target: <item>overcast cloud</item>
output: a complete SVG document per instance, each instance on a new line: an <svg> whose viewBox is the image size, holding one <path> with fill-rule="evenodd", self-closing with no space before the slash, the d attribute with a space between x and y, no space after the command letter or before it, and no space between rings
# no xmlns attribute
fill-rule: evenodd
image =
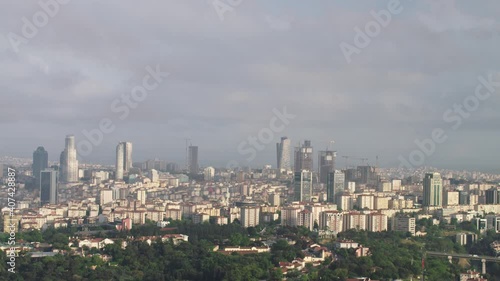
<svg viewBox="0 0 500 281"><path fill-rule="evenodd" d="M101 118L112 119L117 128L81 162L113 163L116 144L120 141L131 141L134 145L134 161L156 157L184 164L184 137L199 146L201 165L223 166L230 160L255 167L268 163L275 166L275 144L281 135L289 136L294 144L310 138L316 150L324 149L330 140L335 140L334 148L342 155L369 158L372 164L377 154L383 166L399 166L398 155L407 156L415 147L414 140L428 138L435 127L450 128L443 120L443 112L475 92L478 76L499 73L500 1L401 1L402 10L360 54L353 55L351 64L347 62L339 46L341 42L353 43L356 26L363 28L373 18L369 11L385 9L390 0L355 3L348 1L266 1L244 0L221 20L210 1L129 0L87 1L72 0L60 7L59 13L28 42L19 46L19 53L14 52L7 38L10 32L22 35L23 17L30 19L40 8L36 1L1 0L0 6L0 155L29 157L40 144L47 149L51 160L56 160L63 149L65 134L75 134L77 140L83 139L82 130L96 129ZM442 167L493 170L498 168L500 133L500 87L494 94L466 119L458 130L449 132L447 141L436 148L436 152L426 159L426 164ZM141 83L146 66L157 66L171 75L122 121L110 108L111 102ZM297 117L249 164L236 147L249 136L268 126L274 108L285 108Z"/></svg>

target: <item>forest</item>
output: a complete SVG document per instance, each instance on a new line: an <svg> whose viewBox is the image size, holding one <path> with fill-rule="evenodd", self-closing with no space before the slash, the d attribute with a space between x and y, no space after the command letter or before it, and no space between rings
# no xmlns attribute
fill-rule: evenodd
<svg viewBox="0 0 500 281"><path fill-rule="evenodd" d="M289 261L303 257L302 250L310 244L318 241L318 237L312 232L304 228L262 227L245 229L236 223L223 226L211 224L194 224L183 221L172 222L172 226L168 231L182 233L190 236L189 242L175 245L170 241L162 242L158 240L150 245L144 242L130 242L124 250L116 244L108 245L102 250L85 249L85 257L72 254L58 255L52 257L34 258L24 255L19 256L16 261L16 274L7 272L7 258L4 252L0 252L0 280L178 280L282 280L284 276L278 265L280 261ZM443 227L427 225L427 237L412 237L407 233L387 232L376 233L353 230L340 233L337 239L351 239L369 248L372 254L366 257L356 258L353 249L334 249L334 241L319 241L334 252L335 261L328 259L319 267L307 266L305 272L291 271L287 273L288 280L346 280L347 278L363 276L379 280L386 280L415 278L422 275L422 257L425 250L449 252L493 255L489 246L492 241L500 240L500 235L489 231L481 241L466 247L456 244ZM445 258L427 257L425 274L428 281L453 280L467 269L456 262L449 264ZM23 240L51 243L54 249L69 250L71 230L61 231L49 229L43 232L37 231L18 233ZM261 246L258 236L275 239L270 253L243 255L238 254L224 255L213 251L215 245ZM150 236L163 234L153 223L135 227L130 233L117 233L111 234L119 239L126 239L131 236ZM488 264L488 280L494 281L500 280L500 264ZM480 264L471 263L470 267L480 268ZM289 245L290 239L296 241L295 245ZM106 262L102 257L111 257ZM421 225L428 222L420 221Z"/></svg>

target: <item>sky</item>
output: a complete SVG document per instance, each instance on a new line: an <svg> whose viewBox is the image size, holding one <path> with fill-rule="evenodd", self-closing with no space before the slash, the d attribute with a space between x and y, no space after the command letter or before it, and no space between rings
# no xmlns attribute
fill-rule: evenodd
<svg viewBox="0 0 500 281"><path fill-rule="evenodd" d="M206 1L58 0L25 1L3 0L0 4L0 155L30 157L37 146L45 146L51 160L58 160L66 135L73 134L84 152L79 151L81 163L114 163L117 142L130 141L134 146L134 160L141 161L154 157L184 164L186 139L198 146L201 165L225 166L229 163L257 167L267 164L276 165L276 144L282 136L288 136L294 145L309 138L316 151L326 149L332 139L339 156L338 163L344 165L342 156L365 158L373 165L378 154L380 166L399 167L403 157L413 164L458 169L499 171L500 115L500 58L498 48L500 44L500 1L480 1L399 1L314 1L214 0ZM144 90L144 79L154 84L139 101L127 104L121 99ZM470 103L461 116L453 109L465 101ZM83 133L97 131L103 135L93 142ZM275 113L285 110L292 118L281 120ZM439 142L431 139L435 130L441 130ZM479 77L492 81L489 88L481 84ZM104 132L99 127L102 122L114 129ZM162 72L158 80L153 80L150 71ZM482 87L482 100L475 95L477 87ZM251 144L250 138L256 137L257 143ZM426 143L423 149L416 142Z"/></svg>

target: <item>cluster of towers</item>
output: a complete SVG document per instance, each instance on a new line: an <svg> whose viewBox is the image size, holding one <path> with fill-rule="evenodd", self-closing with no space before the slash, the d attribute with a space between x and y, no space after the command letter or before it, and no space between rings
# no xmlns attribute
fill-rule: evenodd
<svg viewBox="0 0 500 281"><path fill-rule="evenodd" d="M313 148L310 140L305 140L303 144L299 144L294 150L294 164L293 168L294 176L294 190L295 200L300 201L310 201L312 196L313 182L313 161ZM318 153L318 182L327 186L327 196L329 201L333 202L336 188L343 191L345 179L344 173L335 170L336 151L327 149ZM277 165L279 174L284 173L288 171L292 171L291 162L291 141L286 137L282 137L280 142L276 144L277 150Z"/></svg>
<svg viewBox="0 0 500 281"><path fill-rule="evenodd" d="M32 168L33 176L35 179L35 185L40 191L41 204L57 204L57 191L59 182L68 183L73 183L78 182L79 178L78 162L75 141L75 137L72 135L67 135L65 141L65 147L60 156L60 163L59 170L53 168L49 168L48 157L48 152L41 146L36 149L33 154L33 161Z"/></svg>
<svg viewBox="0 0 500 281"><path fill-rule="evenodd" d="M79 166L77 158L77 153L74 135L67 135L65 141L65 147L60 156L60 163L59 168L55 167L49 168L48 157L48 153L42 145L34 151L33 156L32 172L35 179L35 185L40 191L41 204L57 204L57 191L59 183L77 183L79 180ZM115 180L123 180L124 174L128 173L132 167L132 143L128 142L120 142L116 149L116 163Z"/></svg>

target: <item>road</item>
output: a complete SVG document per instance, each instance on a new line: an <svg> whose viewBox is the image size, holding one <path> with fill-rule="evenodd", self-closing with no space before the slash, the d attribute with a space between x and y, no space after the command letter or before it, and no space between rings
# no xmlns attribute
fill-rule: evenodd
<svg viewBox="0 0 500 281"><path fill-rule="evenodd" d="M500 262L500 257L484 256L465 254L449 253L435 252L431 251L428 251L425 253L429 256L441 256L446 257L451 256L457 258L463 258L475 260L483 260L483 259L487 261Z"/></svg>

